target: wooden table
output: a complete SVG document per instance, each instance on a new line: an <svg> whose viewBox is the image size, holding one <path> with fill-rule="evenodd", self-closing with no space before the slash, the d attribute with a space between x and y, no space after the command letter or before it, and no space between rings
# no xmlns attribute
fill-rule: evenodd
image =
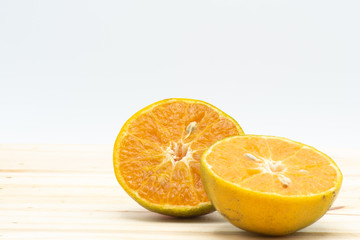
<svg viewBox="0 0 360 240"><path fill-rule="evenodd" d="M115 179L112 168L112 146L108 145L12 145L2 144L0 148L0 239L118 239L149 239L160 240L164 239L181 240L204 239L208 240L217 239L270 239L258 235L245 232L233 226L225 220L216 212L201 217L188 219L177 219L153 213L144 209L135 202L124 192ZM333 206L324 217L314 224L294 234L286 237L290 239L360 239L360 150L329 149L328 154L336 160L344 175L342 190Z"/></svg>

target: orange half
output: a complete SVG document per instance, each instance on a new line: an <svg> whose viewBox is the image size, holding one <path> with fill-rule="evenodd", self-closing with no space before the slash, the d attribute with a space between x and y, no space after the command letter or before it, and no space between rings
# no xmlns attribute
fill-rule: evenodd
<svg viewBox="0 0 360 240"><path fill-rule="evenodd" d="M335 199L340 189L342 178L342 174L333 160L323 153L310 146L284 138L278 137L249 135L231 137L218 141L203 153L201 165L201 174L206 191L216 209L227 219L236 226L246 230L271 235L283 235L291 233L314 222L324 215Z"/></svg>
<svg viewBox="0 0 360 240"><path fill-rule="evenodd" d="M229 136L243 134L241 127L230 117L220 110L205 102L197 100L172 98L160 101L146 107L135 114L124 124L115 142L113 156L114 171L118 181L127 193L142 206L152 211L173 216L194 216L208 213L214 210L204 190L200 176L200 159L203 151L216 141Z"/></svg>

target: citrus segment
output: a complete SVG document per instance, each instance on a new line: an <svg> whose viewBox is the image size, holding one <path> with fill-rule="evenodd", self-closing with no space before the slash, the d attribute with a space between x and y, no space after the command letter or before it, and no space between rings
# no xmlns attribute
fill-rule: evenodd
<svg viewBox="0 0 360 240"><path fill-rule="evenodd" d="M315 149L306 145L283 138L265 136L247 135L245 136L236 136L220 140L203 153L201 163L201 174L206 191L216 209L235 225L246 230L272 235L282 235L290 233L302 228L314 222L322 216L332 204L340 188L342 180L342 174L332 159Z"/></svg>
<svg viewBox="0 0 360 240"><path fill-rule="evenodd" d="M115 142L113 156L114 170L118 181L125 191L141 205L152 211L175 216L193 216L207 213L214 210L203 188L200 175L200 159L204 150L216 141L229 136L243 134L242 129L232 118L213 106L202 101L189 99L167 99L148 106L135 114L124 124Z"/></svg>

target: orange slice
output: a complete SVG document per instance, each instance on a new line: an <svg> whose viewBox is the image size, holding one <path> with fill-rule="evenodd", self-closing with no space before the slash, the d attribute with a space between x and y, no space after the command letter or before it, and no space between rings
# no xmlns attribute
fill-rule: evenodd
<svg viewBox="0 0 360 240"><path fill-rule="evenodd" d="M339 191L342 180L342 175L335 163L330 157L309 146L283 138L278 137L248 135L230 137L217 142L204 152L201 163L201 175L206 191L214 206L226 219L239 228L250 231L270 235L284 235L294 232L311 224L324 215L335 199Z"/></svg>
<svg viewBox="0 0 360 240"><path fill-rule="evenodd" d="M161 100L146 107L135 114L124 124L115 142L113 156L114 171L118 181L127 193L142 206L152 211L173 216L194 216L208 213L214 210L204 190L200 176L200 159L204 150L216 141L228 136L243 134L242 129L232 118L213 106L203 101L188 99L174 99Z"/></svg>

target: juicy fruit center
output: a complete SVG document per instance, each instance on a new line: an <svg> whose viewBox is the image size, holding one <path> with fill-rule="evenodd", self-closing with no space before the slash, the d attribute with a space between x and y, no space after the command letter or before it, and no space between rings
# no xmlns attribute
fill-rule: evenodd
<svg viewBox="0 0 360 240"><path fill-rule="evenodd" d="M170 142L170 144L166 150L165 152L168 160L172 161L173 164L176 164L176 162L181 161L187 163L188 161L193 159L193 152L190 146L190 143L184 143L182 138L179 142ZM197 123L195 121L189 123L186 128L186 136L183 138L185 139L187 138L195 131Z"/></svg>
<svg viewBox="0 0 360 240"><path fill-rule="evenodd" d="M169 147L165 150L168 159L174 163L178 162L179 161L183 161L185 162L191 159L193 159L192 154L192 150L189 145L190 144L186 144L181 141L178 143L174 142L170 142L170 143Z"/></svg>
<svg viewBox="0 0 360 240"><path fill-rule="evenodd" d="M260 157L256 157L250 153L245 153L244 156L248 159L252 161L255 161L258 165L258 169L263 173L269 173L278 177L283 187L288 187L291 183L291 179L287 177L283 174L286 170L285 166L283 165L281 161L273 161L272 159L268 159Z"/></svg>

